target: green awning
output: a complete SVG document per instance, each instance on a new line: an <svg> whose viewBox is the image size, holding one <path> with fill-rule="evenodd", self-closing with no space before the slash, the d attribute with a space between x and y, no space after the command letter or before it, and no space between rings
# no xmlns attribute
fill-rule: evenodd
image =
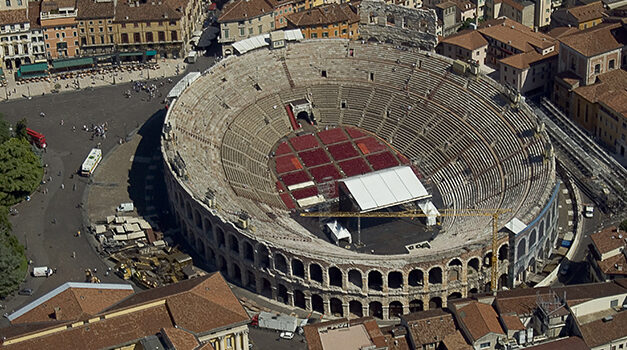
<svg viewBox="0 0 627 350"><path fill-rule="evenodd" d="M121 57L138 56L143 56L144 53L142 52L123 52L118 55Z"/></svg>
<svg viewBox="0 0 627 350"><path fill-rule="evenodd" d="M53 61L52 64L52 69L60 69L78 67L91 65L95 64L93 58L89 57L88 58L84 58L70 59Z"/></svg>
<svg viewBox="0 0 627 350"><path fill-rule="evenodd" d="M108 55L97 56L96 59L99 60L103 60L110 59L115 56L112 54L106 54Z"/></svg>
<svg viewBox="0 0 627 350"><path fill-rule="evenodd" d="M4 74L3 70L1 67L0 70L0 76L2 76L3 78Z"/></svg>
<svg viewBox="0 0 627 350"><path fill-rule="evenodd" d="M37 72L44 72L48 70L48 64L44 62L40 63L30 64L21 65L19 69L18 70L18 74L27 74Z"/></svg>
<svg viewBox="0 0 627 350"><path fill-rule="evenodd" d="M158 53L157 52L156 50L148 50L150 51L146 51L146 56L154 56Z"/></svg>

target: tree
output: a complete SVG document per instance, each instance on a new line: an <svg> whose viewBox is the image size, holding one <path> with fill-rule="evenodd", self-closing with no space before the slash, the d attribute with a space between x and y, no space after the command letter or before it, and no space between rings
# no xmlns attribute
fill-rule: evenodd
<svg viewBox="0 0 627 350"><path fill-rule="evenodd" d="M15 137L25 139L27 139L27 120L24 118L22 119L16 123L15 130Z"/></svg>
<svg viewBox="0 0 627 350"><path fill-rule="evenodd" d="M10 130L10 124L4 120L4 117L2 113L0 113L0 144L4 143L6 141L11 137Z"/></svg>
<svg viewBox="0 0 627 350"><path fill-rule="evenodd" d="M626 219L622 221L619 226L620 230L625 231L627 231L627 219Z"/></svg>
<svg viewBox="0 0 627 350"><path fill-rule="evenodd" d="M9 206L19 202L20 200L34 191L40 183L43 176L43 170L40 159L34 154L27 140L18 138L13 138L0 145L0 205Z"/></svg>
<svg viewBox="0 0 627 350"><path fill-rule="evenodd" d="M8 228L4 227L0 227L0 297L5 297L17 289L24 278L26 273L28 264L24 252L24 248L17 240L17 238L9 233Z"/></svg>

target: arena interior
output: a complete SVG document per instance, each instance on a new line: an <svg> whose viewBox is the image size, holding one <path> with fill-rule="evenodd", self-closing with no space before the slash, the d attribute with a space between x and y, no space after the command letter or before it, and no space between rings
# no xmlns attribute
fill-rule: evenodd
<svg viewBox="0 0 627 350"><path fill-rule="evenodd" d="M427 226L424 218L362 219L360 237L356 237L355 219L341 221L351 231L352 241L336 244L321 230L321 219L299 217L301 211L338 210L338 182L360 175L409 167L424 186L437 210L510 208L499 220L498 261L499 287L514 287L540 268L557 241L557 218L555 162L548 136L522 102L512 104L501 86L484 76L466 76L453 72L453 61L437 54L379 43L326 39L289 43L281 49L263 48L222 60L197 79L170 105L164 126L162 146L169 198L183 235L206 261L222 271L228 279L267 297L302 309L340 316L372 316L386 320L402 313L446 306L447 300L490 289L492 246L490 217L442 217L436 226ZM417 207L415 203L406 202L382 210L393 211Z"/></svg>

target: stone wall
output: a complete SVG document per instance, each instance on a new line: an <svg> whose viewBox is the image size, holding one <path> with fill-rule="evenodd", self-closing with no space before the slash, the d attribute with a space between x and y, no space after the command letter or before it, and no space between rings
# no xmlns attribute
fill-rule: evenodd
<svg viewBox="0 0 627 350"><path fill-rule="evenodd" d="M421 9L412 9L375 0L365 0L360 5L360 20L359 29L361 40L374 40L399 45L415 47L432 52L437 44L436 28L437 22L436 14L433 10Z"/></svg>

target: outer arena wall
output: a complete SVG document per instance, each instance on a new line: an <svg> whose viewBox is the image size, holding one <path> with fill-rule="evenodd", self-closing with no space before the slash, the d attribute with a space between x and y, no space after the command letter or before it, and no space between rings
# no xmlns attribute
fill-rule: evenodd
<svg viewBox="0 0 627 350"><path fill-rule="evenodd" d="M230 202L219 202L218 206L211 208L206 204L194 174L186 175L174 159L183 157L188 171L192 172L194 159L186 155L185 146L192 142L202 142L208 153L220 146L206 136L179 131L171 134L162 144L166 182L169 200L183 236L208 263L216 267L230 280L259 294L306 310L346 316L372 316L385 319L393 318L396 314L444 306L449 299L464 297L471 293L485 291L490 281L491 244L484 238L448 251L425 251L420 256L411 254L388 256L360 254L346 251L344 259L338 252L342 249L320 243L305 235L302 236L302 249L295 243L285 244L282 236L291 234L275 224L274 229L259 224L255 229L243 230L233 224L234 218L225 208ZM546 237L554 237L556 218L553 192L554 178L554 159L549 159L535 167L550 187L530 199L539 204L516 214L534 225L528 232L532 232L534 228L546 225ZM538 243L530 245L534 253L519 257L511 251L512 241L504 232L498 242L499 286L512 286L511 272L527 266L532 254L538 260L537 247L545 245ZM202 120L201 114L195 115L191 101L203 98L196 90L200 83L196 82L186 91L189 99L179 98L169 109L165 129L181 130L173 113L189 113ZM417 64L399 63L395 56L396 52L382 44L379 60L386 60L400 70L429 68L431 57L450 65L450 60L431 54L413 53L419 60ZM213 173L203 175L220 181L224 177L219 160L214 158L210 165ZM221 69L235 61L231 60L205 73L206 79L219 79L222 75ZM296 85L305 80L305 72L288 60ZM449 225L486 225L485 221L455 221ZM451 78L450 86L464 86L464 79L440 73ZM542 153L548 141L547 135L539 134L542 141L534 152ZM330 109L317 108L319 120L324 123L324 113ZM386 72L376 72L375 80L385 77L396 68ZM364 45L376 54L380 45ZM227 98L221 100L223 104L236 105ZM360 45L353 43L356 54L360 54ZM235 106L229 110L246 111L243 107ZM508 201L519 208L523 202ZM517 268L511 267L509 261L515 261ZM523 150L531 152L531 144ZM437 98L439 92L433 91L432 95ZM523 234L514 243L522 241ZM310 45L304 42L299 48ZM529 161L535 156L528 154Z"/></svg>

